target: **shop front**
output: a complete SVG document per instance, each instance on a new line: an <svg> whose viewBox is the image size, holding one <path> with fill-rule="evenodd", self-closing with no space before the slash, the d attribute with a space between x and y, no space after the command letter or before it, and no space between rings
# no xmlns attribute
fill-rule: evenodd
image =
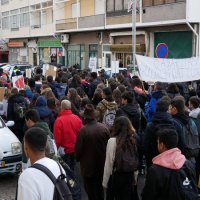
<svg viewBox="0 0 200 200"><path fill-rule="evenodd" d="M39 63L51 63L64 65L64 59L65 61L63 54L63 48L61 42L57 40L41 40L37 42L37 44L39 52Z"/></svg>
<svg viewBox="0 0 200 200"><path fill-rule="evenodd" d="M193 37L193 33L190 31L176 31L172 32L158 32L154 33L154 56L157 57L156 52L160 44L165 44L165 47L166 45L168 51L167 54L166 58L189 58L193 56L193 49L192 51L193 45L192 46Z"/></svg>
<svg viewBox="0 0 200 200"><path fill-rule="evenodd" d="M3 41L0 41L0 63L8 63L9 61L9 52L7 44Z"/></svg>
<svg viewBox="0 0 200 200"><path fill-rule="evenodd" d="M133 55L132 44L114 44L112 45L103 45L103 63L104 63L103 67L111 67L111 61L119 61L119 67L124 68L128 67L132 62L133 58ZM144 55L146 50L145 49L145 44L136 44L136 50L137 54L139 54Z"/></svg>
<svg viewBox="0 0 200 200"><path fill-rule="evenodd" d="M132 32L128 31L124 31L126 32L111 32L110 35L110 39L109 44L103 44L102 67L111 67L112 60L113 61L119 61L119 67L124 68L125 68L129 67L133 60L133 55ZM146 53L146 45L145 40L146 42L146 36L144 31L138 31L136 37L136 42L137 40L136 47L136 53L141 55L145 55Z"/></svg>
<svg viewBox="0 0 200 200"><path fill-rule="evenodd" d="M28 63L28 50L26 46L27 41L26 41L22 40L24 41L9 41L7 45L9 48L9 63Z"/></svg>
<svg viewBox="0 0 200 200"><path fill-rule="evenodd" d="M79 65L81 69L84 69L85 67L85 45L68 45L67 50L67 66L70 67L74 65Z"/></svg>

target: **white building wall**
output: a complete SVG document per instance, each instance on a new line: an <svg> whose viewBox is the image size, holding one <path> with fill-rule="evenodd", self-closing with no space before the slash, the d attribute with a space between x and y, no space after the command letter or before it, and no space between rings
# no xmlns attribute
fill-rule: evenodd
<svg viewBox="0 0 200 200"><path fill-rule="evenodd" d="M5 29L2 26L2 19L1 22L1 32L0 36L3 38L10 38L8 39L17 38L26 38L38 36L46 36L53 35L54 30L53 17L53 0L9 0L9 3L0 6L1 14L1 19L2 17L2 13L9 11L9 12L13 10L19 9L19 13L20 13L20 8L29 7L29 24L25 27L21 27L20 24L19 24L19 27L14 30L11 30L11 25L9 19L9 28ZM50 2L49 5L51 6L44 7L44 6L46 2ZM20 23L20 14L17 15L19 15L19 23ZM39 5L39 10L38 8Z"/></svg>

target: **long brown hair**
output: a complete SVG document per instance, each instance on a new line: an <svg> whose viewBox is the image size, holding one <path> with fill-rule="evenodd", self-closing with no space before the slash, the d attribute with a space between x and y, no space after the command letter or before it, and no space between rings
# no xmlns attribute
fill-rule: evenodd
<svg viewBox="0 0 200 200"><path fill-rule="evenodd" d="M123 116L119 117L115 120L112 131L112 136L115 137L116 137L117 143L116 152L123 150L129 149L131 151L135 151L137 147L136 146L136 132L132 125L130 121L127 117Z"/></svg>

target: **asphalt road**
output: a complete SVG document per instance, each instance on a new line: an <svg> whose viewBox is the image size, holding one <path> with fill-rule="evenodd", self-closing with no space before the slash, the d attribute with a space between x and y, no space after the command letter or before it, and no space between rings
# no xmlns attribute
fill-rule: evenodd
<svg viewBox="0 0 200 200"><path fill-rule="evenodd" d="M17 185L18 175L12 174L9 174L5 175L0 175L0 200L15 200L16 189ZM87 196L84 190L82 178L81 179L79 167L77 165L76 170L76 175L78 176L78 180L81 184L82 190L82 200L88 200ZM138 188L138 193L140 194L142 190L144 184L145 178L142 176L139 177Z"/></svg>

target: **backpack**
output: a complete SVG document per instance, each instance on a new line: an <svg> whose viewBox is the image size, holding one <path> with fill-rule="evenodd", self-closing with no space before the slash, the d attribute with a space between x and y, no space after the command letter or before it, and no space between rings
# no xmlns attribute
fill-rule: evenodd
<svg viewBox="0 0 200 200"><path fill-rule="evenodd" d="M197 157L199 152L200 147L199 140L199 136L197 128L193 120L191 119L189 119L189 123L186 125L181 124L182 128L181 139L183 147L183 149L182 150L184 155L188 158Z"/></svg>
<svg viewBox="0 0 200 200"><path fill-rule="evenodd" d="M104 114L102 123L106 125L110 131L114 123L116 115L116 108L112 109L109 109L106 107L107 106L102 103L106 108L106 110Z"/></svg>
<svg viewBox="0 0 200 200"><path fill-rule="evenodd" d="M59 162L61 166L62 166L65 171L67 179L67 184L72 194L73 200L81 200L81 188L76 179L74 173L66 163L61 159L59 159Z"/></svg>
<svg viewBox="0 0 200 200"><path fill-rule="evenodd" d="M133 149L125 148L127 149L121 149L117 151L116 152L114 164L114 171L121 172L133 172L137 170L138 168L139 161L138 160L138 155L136 147L136 144Z"/></svg>
<svg viewBox="0 0 200 200"><path fill-rule="evenodd" d="M200 112L197 117L197 118L190 117L194 122L196 124L199 135L200 137Z"/></svg>
<svg viewBox="0 0 200 200"><path fill-rule="evenodd" d="M31 166L31 168L33 168L37 169L41 171L49 177L49 178L53 183L55 187L54 190L53 200L73 200L72 197L72 195L67 184L66 177L67 176L63 174L61 167L59 163L58 164L61 174L56 178L50 170L46 167L40 164L37 163Z"/></svg>
<svg viewBox="0 0 200 200"><path fill-rule="evenodd" d="M60 85L56 87L56 89L59 99L62 99L65 95L65 94L67 87L66 85Z"/></svg>
<svg viewBox="0 0 200 200"><path fill-rule="evenodd" d="M57 148L55 142L54 138L53 140L48 134L47 137L47 145L45 153L46 156L50 158L53 158L53 156L57 155Z"/></svg>
<svg viewBox="0 0 200 200"><path fill-rule="evenodd" d="M182 167L178 170L172 170L171 173L171 179L169 183L168 182L169 186L168 191L167 193L176 198L176 200L198 200L198 191L196 182L195 178L194 167L191 165L193 165L190 161L186 160L186 161Z"/></svg>
<svg viewBox="0 0 200 200"><path fill-rule="evenodd" d="M19 103L14 103L14 112L16 119L16 120L23 119L27 110L27 104L25 102L21 102Z"/></svg>

